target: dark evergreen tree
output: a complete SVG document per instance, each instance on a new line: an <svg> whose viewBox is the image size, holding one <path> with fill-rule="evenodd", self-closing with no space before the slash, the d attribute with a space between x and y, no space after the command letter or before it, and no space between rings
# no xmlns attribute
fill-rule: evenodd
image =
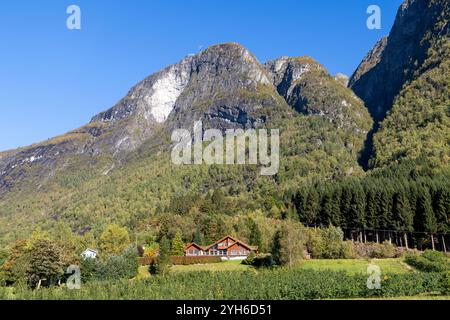
<svg viewBox="0 0 450 320"><path fill-rule="evenodd" d="M415 217L415 230L417 231L426 232L432 234L437 232L437 225L436 218L433 211L432 206L432 201L431 196L429 192L426 188L422 187L418 190L417 199Z"/></svg>
<svg viewBox="0 0 450 320"><path fill-rule="evenodd" d="M196 228L193 239L193 242L199 245L203 245L203 236L200 228L198 224L196 227Z"/></svg>
<svg viewBox="0 0 450 320"><path fill-rule="evenodd" d="M249 244L253 246L258 246L261 251L262 249L263 244L262 241L262 234L260 229L256 221L252 220L250 230Z"/></svg>
<svg viewBox="0 0 450 320"><path fill-rule="evenodd" d="M160 242L159 254L157 260L157 273L160 274L166 274L168 271L170 267L171 263L171 250L170 243L169 239L165 236L163 236Z"/></svg>

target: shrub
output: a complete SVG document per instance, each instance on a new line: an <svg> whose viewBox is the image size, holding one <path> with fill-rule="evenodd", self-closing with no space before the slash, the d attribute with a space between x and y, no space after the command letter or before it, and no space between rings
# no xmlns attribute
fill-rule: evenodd
<svg viewBox="0 0 450 320"><path fill-rule="evenodd" d="M313 258L318 259L344 259L353 257L353 251L351 247L350 243L343 241L344 237L343 231L339 228L338 228L332 226L327 228L321 229L308 229L308 235L307 246L308 250Z"/></svg>
<svg viewBox="0 0 450 320"><path fill-rule="evenodd" d="M7 261L9 254L10 253L6 250L2 249L0 249L0 267Z"/></svg>
<svg viewBox="0 0 450 320"><path fill-rule="evenodd" d="M253 262L252 265L253 266L257 268L270 268L274 266L275 264L275 262L271 254L260 254L255 257Z"/></svg>
<svg viewBox="0 0 450 320"><path fill-rule="evenodd" d="M342 243L341 252L341 258L344 259L354 259L356 258L356 254L354 248L354 243L351 241L345 241Z"/></svg>
<svg viewBox="0 0 450 320"><path fill-rule="evenodd" d="M107 260L103 266L103 270L102 274L104 279L110 279L114 280L121 279L130 279L136 276L138 268L138 254L136 249L133 247L126 250L122 255L118 256L114 256Z"/></svg>
<svg viewBox="0 0 450 320"><path fill-rule="evenodd" d="M402 251L387 241L381 244L375 243L354 243L354 250L356 257L361 258L375 258L379 259L388 258L394 258L398 257L402 255Z"/></svg>
<svg viewBox="0 0 450 320"><path fill-rule="evenodd" d="M242 263L244 265L253 265L255 259L257 255L253 252L251 252L247 258L248 259L243 260Z"/></svg>
<svg viewBox="0 0 450 320"><path fill-rule="evenodd" d="M113 256L104 262L97 259L86 259L81 261L81 265L80 269L83 283L96 280L102 281L107 280L111 280L130 279L136 276L138 267L138 253L135 247L131 247L119 256Z"/></svg>
<svg viewBox="0 0 450 320"><path fill-rule="evenodd" d="M271 252L273 259L277 265L287 265L291 267L297 264L303 259L303 255L305 247L306 237L305 228L300 225L292 225L289 223L284 223L281 228L276 231L272 241L270 254Z"/></svg>
<svg viewBox="0 0 450 320"><path fill-rule="evenodd" d="M450 271L447 271L444 275L442 280L443 284L443 291L442 293L446 295L450 295Z"/></svg>
<svg viewBox="0 0 450 320"><path fill-rule="evenodd" d="M405 262L411 266L421 271L426 272L441 272L450 271L450 261L447 256L443 253L435 251L427 250L422 255L410 253L405 256Z"/></svg>

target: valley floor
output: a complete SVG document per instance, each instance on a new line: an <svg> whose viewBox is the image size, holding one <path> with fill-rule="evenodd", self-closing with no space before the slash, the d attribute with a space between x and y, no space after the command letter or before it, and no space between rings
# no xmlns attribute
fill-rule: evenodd
<svg viewBox="0 0 450 320"><path fill-rule="evenodd" d="M325 259L321 260L305 260L300 266L296 267L300 269L321 271L325 270L338 271L345 271L351 274L367 274L367 267L371 264L379 266L382 273L394 273L398 274L412 272L412 268L405 264L402 259L374 259L370 260L358 259L353 260L345 259ZM219 263L198 265L177 265L171 267L171 272L176 273L184 272L207 271L215 272L234 271L244 271L254 269L253 267L244 265L239 260ZM144 266L139 268L139 274L138 278L145 278L151 276L148 272L148 267Z"/></svg>
<svg viewBox="0 0 450 320"><path fill-rule="evenodd" d="M147 266L139 268L139 274L135 279L112 282L94 282L83 284L81 290L68 290L65 286L33 291L25 287L5 288L0 287L0 299L41 300L236 300L323 300L334 299L419 300L450 300L450 296L445 295L448 290L448 276L440 273L425 273L417 271L405 264L402 259L377 259L367 260L309 260L294 268L276 268L272 270L256 269L250 266L242 265L240 261L232 261L213 264L182 266L173 266L166 276L150 276ZM382 273L380 290L367 290L367 268L370 264L379 266Z"/></svg>

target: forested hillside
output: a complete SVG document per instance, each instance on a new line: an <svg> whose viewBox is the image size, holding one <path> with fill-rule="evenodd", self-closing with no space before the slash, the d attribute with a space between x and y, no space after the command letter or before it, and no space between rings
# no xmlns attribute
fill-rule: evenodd
<svg viewBox="0 0 450 320"><path fill-rule="evenodd" d="M139 83L113 107L95 116L89 124L59 137L27 147L0 153L0 245L5 248L36 231L40 233L54 232L84 246L97 246L105 229L112 223L126 229L130 242L148 243L180 233L184 241L207 242L232 233L247 242L256 226L261 233L261 245L267 248L277 226L285 221L313 226L332 225L345 229L348 237L360 240L379 240L410 241L410 245L430 247L430 234L438 236L450 231L449 170L450 144L450 77L449 0L407 0L402 6L391 34L377 44L352 77L349 88L331 76L321 64L309 57L284 57L262 64L244 47L235 43L216 45L150 76ZM279 129L281 150L279 174L268 177L261 176L257 165L207 165L177 166L171 162L171 131L180 128L191 130L197 120L203 120L204 128L231 129ZM370 158L370 170L361 165L363 156ZM374 127L377 131L372 143L371 131Z"/></svg>

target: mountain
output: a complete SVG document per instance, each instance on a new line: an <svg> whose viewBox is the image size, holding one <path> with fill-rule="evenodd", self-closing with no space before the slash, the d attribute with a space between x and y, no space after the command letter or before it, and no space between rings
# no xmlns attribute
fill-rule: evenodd
<svg viewBox="0 0 450 320"><path fill-rule="evenodd" d="M448 20L449 0L407 0L401 5L392 29L388 37L381 39L367 55L350 79L349 86L365 103L375 120L383 120L386 114L391 108L395 98L400 92L405 84L409 83L424 71L424 63L428 56L428 52L437 38L448 37Z"/></svg>
<svg viewBox="0 0 450 320"><path fill-rule="evenodd" d="M413 230L416 224L420 232L447 232L449 159L450 155L450 81L449 0L406 0L400 8L391 33L376 44L349 80L341 74L331 76L321 64L310 57L282 57L262 64L244 47L235 43L214 45L196 55L187 56L179 62L151 75L132 88L127 95L111 108L94 116L88 124L58 137L20 149L0 152L0 245L9 244L37 229L52 230L64 224L72 230L87 237L98 237L107 223L114 222L128 228L134 237L144 238L181 231L188 241L199 224L205 237L218 237L234 232L247 237L249 219L258 220L268 235L278 220L297 215L301 222L310 224L331 223L348 228L395 228L399 231ZM178 128L192 130L195 121L203 121L203 128L231 129L280 129L280 167L275 176L261 176L256 165L213 165L177 166L171 162L171 133ZM419 221L432 206L439 229L427 222L426 229ZM421 195L432 204L425 206L419 202Z"/></svg>
<svg viewBox="0 0 450 320"><path fill-rule="evenodd" d="M326 118L340 127L354 128L356 134L361 133L366 134L370 128L367 125L368 116L363 103L353 93L342 86L342 82L330 76L324 67L309 57L293 58L283 57L274 61L267 62L266 66L270 73L274 84L278 92L287 102L291 106L297 111L306 115L318 115Z"/></svg>
<svg viewBox="0 0 450 320"><path fill-rule="evenodd" d="M450 4L448 0L406 0L400 8L395 23L388 37L381 39L368 54L350 79L349 86L365 103L377 123L369 163L373 167L380 167L403 160L426 159L438 167L448 166L450 157L449 137L450 95L450 48L449 26L450 16Z"/></svg>
<svg viewBox="0 0 450 320"><path fill-rule="evenodd" d="M309 57L293 58L284 57L262 65L249 51L239 44L229 43L210 47L197 55L191 56L148 77L131 89L127 95L111 108L93 117L90 123L61 136L24 148L0 153L0 239L7 243L19 233L24 235L38 225L51 225L55 221L64 220L77 232L99 228L107 221L117 221L133 230L140 221L157 214L157 209L169 206L173 195L204 195L215 189L222 189L230 195L241 194L241 204L234 209L240 211L273 206L268 204L268 193L279 202L284 191L312 181L364 174L358 164L358 159L368 132L372 126L372 120L363 103L352 91L330 76L323 66ZM176 166L170 162L171 133L176 128L191 129L197 120L203 121L204 128L216 128L222 130L230 128L280 128L281 150L280 172L274 177L261 177L254 166Z"/></svg>

